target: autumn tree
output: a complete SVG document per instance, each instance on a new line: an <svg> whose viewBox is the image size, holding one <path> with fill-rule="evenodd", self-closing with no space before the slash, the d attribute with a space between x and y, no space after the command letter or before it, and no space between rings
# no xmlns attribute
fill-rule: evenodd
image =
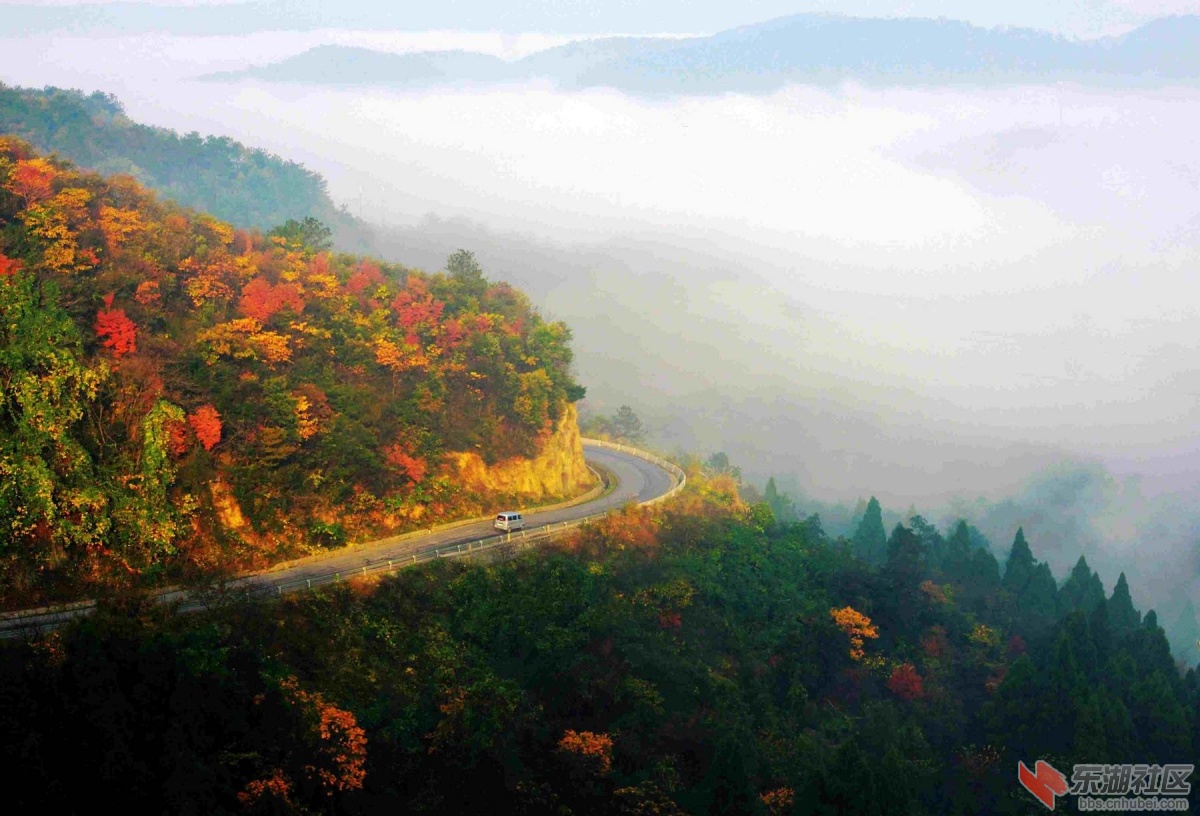
<svg viewBox="0 0 1200 816"><path fill-rule="evenodd" d="M2 252L0 252L0 279L15 275L21 268L21 263L14 259L8 257Z"/></svg>
<svg viewBox="0 0 1200 816"><path fill-rule="evenodd" d="M17 195L24 199L27 205L34 205L53 196L53 183L58 174L54 167L45 159L39 158L18 161L9 178L8 186Z"/></svg>
<svg viewBox="0 0 1200 816"><path fill-rule="evenodd" d="M210 451L220 440L222 428L221 419L217 410L211 405L202 405L188 416L188 422L195 434L197 439L206 451Z"/></svg>
<svg viewBox="0 0 1200 816"><path fill-rule="evenodd" d="M607 734L584 731L567 730L558 743L559 750L565 754L577 758L589 773L601 776L607 775L612 769L613 740Z"/></svg>
<svg viewBox="0 0 1200 816"><path fill-rule="evenodd" d="M903 663L892 670L887 682L887 686L890 691L902 700L909 701L922 697L924 693L923 689L922 678L911 663Z"/></svg>
<svg viewBox="0 0 1200 816"><path fill-rule="evenodd" d="M568 327L542 319L525 295L509 285L489 282L469 251L450 256L444 273L429 274L382 261L328 252L320 225L296 220L269 236L233 227L212 216L157 199L130 178L106 180L37 155L17 139L0 136L0 289L6 298L3 332L22 335L3 348L7 428L6 529L22 545L29 586L42 589L71 583L41 563L43 557L94 578L114 565L141 580L174 580L185 563L217 566L216 560L299 554L282 529L321 521L365 537L478 512L487 496L472 495L436 473L449 453L475 451L488 463L537 454L568 404L581 390L572 377ZM254 544L238 552L211 546L224 523L247 524ZM195 503L215 489L226 490L218 519L184 524ZM0 85L0 119L22 101ZM56 104L82 101L51 94ZM191 455L219 449L222 457ZM187 407L181 419L168 406Z"/></svg>
<svg viewBox="0 0 1200 816"><path fill-rule="evenodd" d="M386 281L378 264L365 260L359 263L356 269L345 284L345 288L348 293L357 296L372 293L380 287L385 285Z"/></svg>
<svg viewBox="0 0 1200 816"><path fill-rule="evenodd" d="M864 640L878 638L878 631L869 618L851 607L847 606L841 609L830 609L830 614L836 626L849 638L850 646L849 656L856 661L860 661L865 657Z"/></svg>
<svg viewBox="0 0 1200 816"><path fill-rule="evenodd" d="M104 298L105 307L96 314L95 331L103 346L108 349L118 358L136 351L136 326L127 316L123 309L111 309L114 295L110 294Z"/></svg>

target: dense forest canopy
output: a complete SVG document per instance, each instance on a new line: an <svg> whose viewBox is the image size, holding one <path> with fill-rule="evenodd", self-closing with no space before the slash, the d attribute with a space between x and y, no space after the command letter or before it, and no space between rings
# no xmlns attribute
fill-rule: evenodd
<svg viewBox="0 0 1200 816"><path fill-rule="evenodd" d="M1123 579L1107 598L1084 562L1059 590L1020 532L1004 568L960 526L946 535L917 516L890 531L879 563L857 558L851 541L829 539L816 517L780 524L766 504L749 505L739 498L734 477L688 464L688 491L656 512L634 509L571 535L560 547L490 564L442 562L388 579L196 616L171 617L160 608L117 607L62 634L0 649L0 693L11 702L0 716L0 740L13 747L14 802L64 811L118 790L125 808L164 812L644 814L1029 814L1045 811L1017 782L1016 764L1043 759L1070 776L1073 763L1187 764L1200 754L1200 676L1176 665L1154 613L1134 610Z"/></svg>
<svg viewBox="0 0 1200 816"><path fill-rule="evenodd" d="M366 525L450 516L480 505L438 470L446 452L473 451L489 462L534 454L568 404L583 394L572 378L568 327L541 319L522 292L488 280L470 252L459 251L437 275L326 250L328 231L311 219L293 221L265 236L159 199L127 175L105 179L36 153L17 138L0 137L0 374L4 381L0 421L0 523L8 532L0 542L0 572L6 603L63 588L93 585L121 577L138 582L187 568L260 564L282 540L338 543L347 534L342 522Z"/></svg>

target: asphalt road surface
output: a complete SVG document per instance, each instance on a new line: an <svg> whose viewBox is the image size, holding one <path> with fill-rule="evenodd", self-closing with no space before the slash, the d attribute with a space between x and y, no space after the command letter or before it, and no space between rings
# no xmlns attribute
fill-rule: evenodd
<svg viewBox="0 0 1200 816"><path fill-rule="evenodd" d="M258 588L280 585L294 586L299 581L321 577L337 572L348 576L361 571L363 566L372 567L389 561L400 564L416 555L420 556L497 534L490 519L445 530L436 530L431 534L389 544L360 545L350 552L332 555L293 566L284 566L244 580ZM530 533L541 527L572 521L632 502L645 502L668 492L675 484L675 479L659 467L634 455L588 445L584 450L588 463L604 467L615 476L617 488L594 501L555 510L523 512L526 528ZM522 509L504 506L495 508L496 512Z"/></svg>
<svg viewBox="0 0 1200 816"><path fill-rule="evenodd" d="M358 545L347 551L280 565L270 571L232 581L225 589L238 594L252 589L255 594L294 589L311 581L313 585L327 582L331 574L350 576L392 565L401 566L428 559L432 553L471 547L472 542L497 534L490 519L425 534ZM584 448L586 460L591 464L606 469L615 477L616 489L592 501L568 507L525 513L521 507L497 507L494 511L517 510L525 515L526 530L532 534L547 526L573 521L633 502L642 503L664 495L676 485L676 478L661 467L632 454L588 444ZM52 628L68 620L91 611L91 603L6 615L0 619L0 637L18 637ZM169 593L161 596L165 602L184 601L184 593ZM202 601L193 600L182 603L183 610L204 605Z"/></svg>

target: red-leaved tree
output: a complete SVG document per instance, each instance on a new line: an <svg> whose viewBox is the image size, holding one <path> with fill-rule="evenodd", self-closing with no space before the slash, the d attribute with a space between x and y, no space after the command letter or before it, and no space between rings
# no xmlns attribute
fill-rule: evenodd
<svg viewBox="0 0 1200 816"><path fill-rule="evenodd" d="M912 664L904 663L894 669L887 682L888 689L902 699L908 701L922 697L924 693L922 679Z"/></svg>
<svg viewBox="0 0 1200 816"><path fill-rule="evenodd" d="M21 263L14 259L9 258L0 251L0 278L8 277L15 274L21 267Z"/></svg>
<svg viewBox="0 0 1200 816"><path fill-rule="evenodd" d="M136 325L127 316L123 309L110 309L114 296L110 294L104 298L105 308L98 311L94 329L103 346L111 351L118 358L136 351Z"/></svg>
<svg viewBox="0 0 1200 816"><path fill-rule="evenodd" d="M220 440L222 428L219 412L211 405L207 404L201 406L188 416L188 422L195 434L197 439L206 451L210 451Z"/></svg>
<svg viewBox="0 0 1200 816"><path fill-rule="evenodd" d="M270 282L260 277L249 281L243 288L241 298L238 305L239 311L244 315L264 322L274 313L274 306L272 296L272 286Z"/></svg>
<svg viewBox="0 0 1200 816"><path fill-rule="evenodd" d="M350 277L346 284L347 293L357 296L382 285L386 280L378 266L368 261L362 261L354 275Z"/></svg>
<svg viewBox="0 0 1200 816"><path fill-rule="evenodd" d="M40 158L33 159L18 161L10 176L9 183L10 189L25 200L27 204L32 204L51 197L53 193L52 183L58 173L47 160Z"/></svg>
<svg viewBox="0 0 1200 816"><path fill-rule="evenodd" d="M406 282L406 288L398 293L392 304L392 309L396 314L399 325L410 332L420 329L429 329L437 325L446 304L437 300L429 293L427 285L423 279L411 275Z"/></svg>
<svg viewBox="0 0 1200 816"><path fill-rule="evenodd" d="M399 445L393 444L384 449L385 459L390 468L405 476L415 483L422 481L427 473L427 463L424 458L412 456L403 450Z"/></svg>
<svg viewBox="0 0 1200 816"><path fill-rule="evenodd" d="M298 287L292 283L285 283L274 285L262 277L257 277L245 284L238 306L239 311L244 315L265 322L273 315L285 308L298 314L304 310L305 302Z"/></svg>
<svg viewBox="0 0 1200 816"><path fill-rule="evenodd" d="M168 436L167 447L169 452L174 456L181 456L192 446L192 435L187 423L182 421L170 420L164 425Z"/></svg>

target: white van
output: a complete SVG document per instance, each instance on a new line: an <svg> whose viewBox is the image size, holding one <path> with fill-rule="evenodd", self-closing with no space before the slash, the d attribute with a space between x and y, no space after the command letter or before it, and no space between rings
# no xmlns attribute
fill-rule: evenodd
<svg viewBox="0 0 1200 816"><path fill-rule="evenodd" d="M502 512L497 515L494 523L494 527L499 530L509 531L522 530L524 527L524 521L522 515L517 512Z"/></svg>

